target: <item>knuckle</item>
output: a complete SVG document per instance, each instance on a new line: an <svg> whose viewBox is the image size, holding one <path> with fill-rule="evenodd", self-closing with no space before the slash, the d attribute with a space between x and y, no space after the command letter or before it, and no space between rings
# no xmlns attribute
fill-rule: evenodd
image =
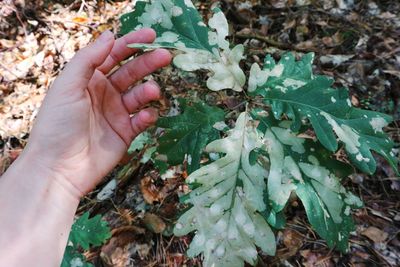
<svg viewBox="0 0 400 267"><path fill-rule="evenodd" d="M153 70L153 66L152 62L153 56L154 55L152 51L150 54L147 54L142 57L142 61L144 69L147 71L145 72L151 72Z"/></svg>
<svg viewBox="0 0 400 267"><path fill-rule="evenodd" d="M134 82L138 80L139 77L138 76L137 71L134 65L130 63L133 63L131 62L130 62L125 65L124 66L126 75L128 75L129 79L130 80L134 81Z"/></svg>
<svg viewBox="0 0 400 267"><path fill-rule="evenodd" d="M114 51L111 51L109 55L111 60L114 65L119 63L121 60L115 53Z"/></svg>

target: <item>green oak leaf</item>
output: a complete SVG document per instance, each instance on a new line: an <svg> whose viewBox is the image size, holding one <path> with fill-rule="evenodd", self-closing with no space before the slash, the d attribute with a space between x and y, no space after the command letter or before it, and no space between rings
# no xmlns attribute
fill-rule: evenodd
<svg viewBox="0 0 400 267"><path fill-rule="evenodd" d="M159 138L159 144L157 151L160 155L165 155L167 162L172 165L177 165L187 160L187 171L190 173L198 169L200 165L201 155L203 150L208 143L220 137L219 131L221 125L224 125L224 112L220 109L215 107L211 107L202 102L195 103L188 105L185 100L180 100L180 106L182 114L172 117L165 117L158 120L157 126L165 129L164 135ZM157 157L164 160L163 156Z"/></svg>
<svg viewBox="0 0 400 267"><path fill-rule="evenodd" d="M107 222L102 220L100 214L94 217L89 219L89 213L85 212L79 219L78 218L72 226L67 246L62 260L61 267L79 266L84 267L92 267L93 265L87 262L85 256L79 252L80 247L88 251L91 245L96 246L102 245L105 241L111 237L111 233L109 228Z"/></svg>
<svg viewBox="0 0 400 267"><path fill-rule="evenodd" d="M382 130L391 122L392 118L386 114L354 108L351 103L347 89L342 88L338 89L332 89L333 79L323 76L313 76L311 72L312 54L305 55L300 61L296 62L290 53L283 56L278 65L271 57L267 57L263 71L256 65L252 66L249 89L252 93L263 96L264 102L271 105L275 118L281 119L284 114L292 120L291 129L296 132L305 121L309 121L322 145L332 152L338 149L338 138L342 143L353 164L362 171L372 174L376 169L376 162L372 154L371 150L383 156L398 173L398 160L392 152L394 144Z"/></svg>
<svg viewBox="0 0 400 267"><path fill-rule="evenodd" d="M69 238L69 242L71 242L76 249L79 246L86 250L90 248L91 245L96 246L102 245L105 241L111 237L111 233L109 228L107 222L103 221L100 215L94 217L89 219L89 212L85 212L73 225L70 234Z"/></svg>
<svg viewBox="0 0 400 267"><path fill-rule="evenodd" d="M362 207L362 203L360 199L349 192L340 184L340 178L352 173L352 169L346 164L330 158L330 153L317 142L307 139L297 137L289 128L284 128L290 124L278 121L271 116L267 117L252 113L260 122L258 129L265 133L264 140L269 156L271 165L268 180L268 197L275 211L280 212L286 204L291 193L295 192L304 205L309 221L318 234L325 239L329 247L334 247L343 252L347 251L350 232L354 230L354 225L350 210Z"/></svg>
<svg viewBox="0 0 400 267"><path fill-rule="evenodd" d="M179 50L181 53L174 58L174 64L178 67L186 71L192 71L203 69L210 71L211 75L207 82L207 87L215 91L226 89L231 89L241 92L247 78L238 63L243 59L244 45L238 45L231 49L229 43L226 39L229 33L229 28L228 23L223 12L218 8L214 10L214 15L210 19L207 26L203 21L201 16L190 0L152 0L147 2L138 1L133 12L126 14L121 17L122 28L121 33L125 34L131 31L146 27L154 28L158 36L153 44L130 44L129 47L144 49L167 48Z"/></svg>

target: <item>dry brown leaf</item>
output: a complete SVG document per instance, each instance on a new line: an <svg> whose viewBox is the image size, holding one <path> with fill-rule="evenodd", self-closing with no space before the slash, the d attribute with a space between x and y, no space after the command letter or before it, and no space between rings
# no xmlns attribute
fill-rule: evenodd
<svg viewBox="0 0 400 267"><path fill-rule="evenodd" d="M381 243L385 241L388 237L388 233L385 232L375 227L371 226L372 227L369 227L360 233L363 235L367 237L375 243Z"/></svg>
<svg viewBox="0 0 400 267"><path fill-rule="evenodd" d="M148 204L153 204L154 202L158 202L164 198L164 194L161 192L159 190L154 184L152 178L149 176L145 176L141 181L140 188L143 195L143 197Z"/></svg>
<svg viewBox="0 0 400 267"><path fill-rule="evenodd" d="M113 236L106 245L101 248L100 256L103 262L106 266L119 267L125 267L129 262L131 255L131 248L137 245L135 240L139 239L139 236L144 234L145 230L141 228L133 226L123 226L112 231Z"/></svg>
<svg viewBox="0 0 400 267"><path fill-rule="evenodd" d="M310 250L304 250L300 252L301 256L305 259L302 262L304 267L333 267L335 266L331 259L331 257L326 255L322 255L318 253L314 252Z"/></svg>
<svg viewBox="0 0 400 267"><path fill-rule="evenodd" d="M357 106L359 106L359 101L357 97L353 95L352 97L351 95L351 101L352 105Z"/></svg>
<svg viewBox="0 0 400 267"><path fill-rule="evenodd" d="M83 16L78 16L72 19L72 21L76 23L84 23L88 22L88 18Z"/></svg>
<svg viewBox="0 0 400 267"><path fill-rule="evenodd" d="M303 238L298 232L293 230L289 228L288 228L284 230L283 235L283 242L287 249L288 249L291 256L295 255L300 248L302 247L303 243Z"/></svg>
<svg viewBox="0 0 400 267"><path fill-rule="evenodd" d="M156 214L150 213L146 213L143 219L143 222L148 229L154 233L161 233L165 230L166 226L166 225L162 219L158 216Z"/></svg>

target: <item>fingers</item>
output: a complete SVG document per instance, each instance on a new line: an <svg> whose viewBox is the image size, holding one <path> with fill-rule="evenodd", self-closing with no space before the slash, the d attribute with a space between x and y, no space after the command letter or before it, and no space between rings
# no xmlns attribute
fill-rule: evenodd
<svg viewBox="0 0 400 267"><path fill-rule="evenodd" d="M114 45L109 55L104 62L98 69L105 74L107 74L116 66L123 60L137 52L137 49L127 47L128 44L137 43L151 43L156 39L156 34L154 30L150 29L142 29L137 31L130 33L116 40Z"/></svg>
<svg viewBox="0 0 400 267"><path fill-rule="evenodd" d="M130 86L158 69L163 67L167 65L171 62L172 56L167 50L163 49L157 49L157 50L150 52L136 58L122 66L119 70L112 74L109 78L110 81L116 89L122 92L126 91Z"/></svg>
<svg viewBox="0 0 400 267"><path fill-rule="evenodd" d="M151 126L156 122L158 118L158 114L156 110L151 108L147 109L145 109L141 111L133 117L131 119L131 124L133 132L133 139L135 138L141 133Z"/></svg>
<svg viewBox="0 0 400 267"><path fill-rule="evenodd" d="M109 54L113 46L114 42L114 37L111 31L104 31L101 35L95 42L77 52L77 53L67 65L65 69L60 76L60 80L66 82L74 87L85 89L93 75L97 67L99 67L105 60Z"/></svg>
<svg viewBox="0 0 400 267"><path fill-rule="evenodd" d="M161 94L160 89L156 82L152 81L147 82L139 85L135 87L122 96L123 103L127 110L130 114L135 112L149 103L156 100L160 99Z"/></svg>

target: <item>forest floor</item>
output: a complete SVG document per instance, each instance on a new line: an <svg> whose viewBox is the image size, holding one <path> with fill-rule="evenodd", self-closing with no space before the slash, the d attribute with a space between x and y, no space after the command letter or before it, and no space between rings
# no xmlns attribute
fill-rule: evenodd
<svg viewBox="0 0 400 267"><path fill-rule="evenodd" d="M235 43L245 43L249 56L242 66L248 71L253 62L262 60L268 52L278 59L285 51L294 51L296 57L308 52L316 52L315 72L335 77L336 85L349 88L353 105L358 107L379 111L393 115L395 121L385 129L396 142L400 142L400 2L395 0L320 0L297 0L243 1L223 0L221 6L232 26L231 40ZM79 0L50 1L46 0L2 0L0 7L0 175L17 158L27 141L34 119L49 86L77 50L84 47L104 30L109 29L117 34L120 26L118 17L133 9L133 1ZM201 259L189 259L184 255L192 236L174 237L170 234L179 209L178 195L183 191L186 174L184 168L175 168L170 174L171 178L163 180L150 163L141 163L142 152L138 152L127 158L91 193L82 200L77 215L89 210L91 215L100 214L109 222L113 235L110 241L101 247L84 252L95 266L201 266ZM342 254L328 248L326 244L310 227L301 204L294 197L286 211L288 218L286 229L277 232L278 249L275 258L260 254L259 266L273 265L298 266L400 266L400 181L385 161L378 157L378 171L372 176L356 173L342 183L360 197L366 206L355 212L356 230L351 234L349 254ZM201 80L170 67L152 75L163 87L165 98L157 105L165 115L171 105L171 95L185 96L187 85L201 87ZM208 100L218 102L235 112L241 101L228 93L219 94L207 92L205 96ZM98 194L112 179L118 182L113 196L101 201ZM205 17L209 16L209 8L215 1L196 1Z"/></svg>

